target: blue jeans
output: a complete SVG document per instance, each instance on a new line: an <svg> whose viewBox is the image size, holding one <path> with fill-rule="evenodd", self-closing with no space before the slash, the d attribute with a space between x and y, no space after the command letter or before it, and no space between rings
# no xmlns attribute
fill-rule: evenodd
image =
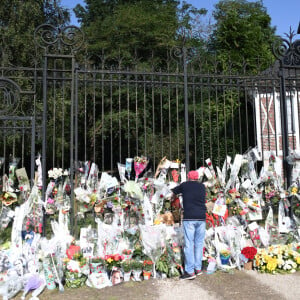
<svg viewBox="0 0 300 300"><path fill-rule="evenodd" d="M202 267L203 250L205 235L206 225L206 221L183 221L184 239L184 249L185 267L185 271L190 274L193 274L195 269L200 271Z"/></svg>

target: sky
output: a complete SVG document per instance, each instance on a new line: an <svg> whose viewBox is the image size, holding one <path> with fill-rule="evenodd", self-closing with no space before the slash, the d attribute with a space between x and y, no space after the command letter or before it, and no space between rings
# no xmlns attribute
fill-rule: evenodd
<svg viewBox="0 0 300 300"><path fill-rule="evenodd" d="M276 27L276 34L283 37L285 36L285 33L289 33L290 28L296 32L297 32L299 21L300 23L300 0L263 0L263 5L266 7L267 11L271 18L271 25ZM208 11L208 17L210 16L215 4L220 1L216 0L186 0L186 2L198 8L206 8ZM72 8L73 8L78 4L85 5L85 2L82 0L61 0L61 4L66 8L70 9L71 15L71 25L79 25L75 16L72 12ZM296 37L300 39L300 36Z"/></svg>

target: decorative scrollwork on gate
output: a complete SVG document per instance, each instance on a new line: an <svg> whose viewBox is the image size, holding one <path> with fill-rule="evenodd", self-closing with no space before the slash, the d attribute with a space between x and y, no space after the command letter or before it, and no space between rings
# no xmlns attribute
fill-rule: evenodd
<svg viewBox="0 0 300 300"><path fill-rule="evenodd" d="M35 29L34 36L35 44L39 47L45 49L46 53L54 52L58 52L62 53L66 51L70 51L73 53L80 49L84 42L84 35L81 29L73 25L62 27L57 27L53 25L49 24L42 24Z"/></svg>
<svg viewBox="0 0 300 300"><path fill-rule="evenodd" d="M7 78L0 78L0 115L7 115L14 112L18 106L18 105L20 101L20 87L13 81Z"/></svg>
<svg viewBox="0 0 300 300"><path fill-rule="evenodd" d="M299 39L294 41L293 40L296 34L290 28L290 32L291 33L287 34L287 38L281 38L281 37L276 41L273 44L273 53L276 58L282 62L283 66L300 66L300 41Z"/></svg>
<svg viewBox="0 0 300 300"><path fill-rule="evenodd" d="M178 38L178 45L172 47L170 51L170 57L176 61L177 61L177 59L183 60L183 64L188 64L197 59L199 55L197 48L190 45L189 46L189 41L198 36L197 32L193 32L193 31L184 27L180 27L178 30L177 34Z"/></svg>

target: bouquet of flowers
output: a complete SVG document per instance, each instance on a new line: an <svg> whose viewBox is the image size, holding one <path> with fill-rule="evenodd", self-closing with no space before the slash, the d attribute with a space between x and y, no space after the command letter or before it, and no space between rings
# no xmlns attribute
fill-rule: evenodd
<svg viewBox="0 0 300 300"><path fill-rule="evenodd" d="M153 268L153 261L151 260L144 260L143 265L143 270L149 272L151 272Z"/></svg>
<svg viewBox="0 0 300 300"><path fill-rule="evenodd" d="M254 247L245 247L241 250L241 254L243 254L247 259L252 260L253 260L257 252L257 249Z"/></svg>
<svg viewBox="0 0 300 300"><path fill-rule="evenodd" d="M295 248L293 244L284 245L281 244L277 245L272 245L266 249L262 248L263 249L258 249L257 253L255 257L255 265L256 269L260 272L264 272L273 274L280 273L293 273L300 269L300 256L298 252L294 250Z"/></svg>
<svg viewBox="0 0 300 300"><path fill-rule="evenodd" d="M220 251L220 255L225 258L226 258L230 257L231 253L229 249L223 249L221 250Z"/></svg>
<svg viewBox="0 0 300 300"><path fill-rule="evenodd" d="M72 260L67 259L66 264L65 278L66 282L66 286L70 288L76 288L80 287L84 285L86 280L87 280L87 276L89 273L89 269L88 267L86 258L83 257L82 253L75 253Z"/></svg>
<svg viewBox="0 0 300 300"><path fill-rule="evenodd" d="M113 267L119 267L117 268L121 267L121 263L124 258L124 256L119 254L115 254L111 255L107 255L106 254L105 259L107 266L107 268L110 270L112 270Z"/></svg>
<svg viewBox="0 0 300 300"><path fill-rule="evenodd" d="M134 156L134 167L136 178L136 180L143 171L144 171L148 164L149 160L144 156L138 157L140 156L136 156L135 158Z"/></svg>

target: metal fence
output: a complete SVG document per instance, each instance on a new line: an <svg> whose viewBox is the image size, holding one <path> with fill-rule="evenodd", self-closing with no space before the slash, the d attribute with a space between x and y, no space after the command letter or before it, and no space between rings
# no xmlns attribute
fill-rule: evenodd
<svg viewBox="0 0 300 300"><path fill-rule="evenodd" d="M151 157L154 168L161 158L166 156L170 159L179 159L188 163L188 168L195 169L205 164L205 160L209 158L217 165L221 165L226 157L244 152L253 147L257 147L262 165L272 151L284 160L290 149L299 149L299 102L300 76L296 64L287 64L285 53L279 53L278 58L281 63L256 76L250 76L243 73L237 74L221 74L214 65L204 69L204 59L200 57L194 64L181 59L172 67L159 72L116 69L106 69L106 66L97 67L75 58L75 51L82 40L81 36L73 43L65 43L69 49L58 53L52 51L53 43L45 42L42 64L37 64L32 68L23 68L1 67L0 89L2 102L0 123L1 139L0 144L1 154L6 162L3 167L3 174L7 171L8 162L13 157L20 157L22 166L26 167L33 181L34 175L34 158L39 153L43 155L44 178L47 170L54 167L70 168L73 176L79 161L93 160L103 170L115 172L118 162L124 162L126 158L138 155L145 155ZM76 27L70 26L63 31L79 31ZM42 30L42 26L36 30L36 34ZM65 42L60 39L60 47Z"/></svg>

